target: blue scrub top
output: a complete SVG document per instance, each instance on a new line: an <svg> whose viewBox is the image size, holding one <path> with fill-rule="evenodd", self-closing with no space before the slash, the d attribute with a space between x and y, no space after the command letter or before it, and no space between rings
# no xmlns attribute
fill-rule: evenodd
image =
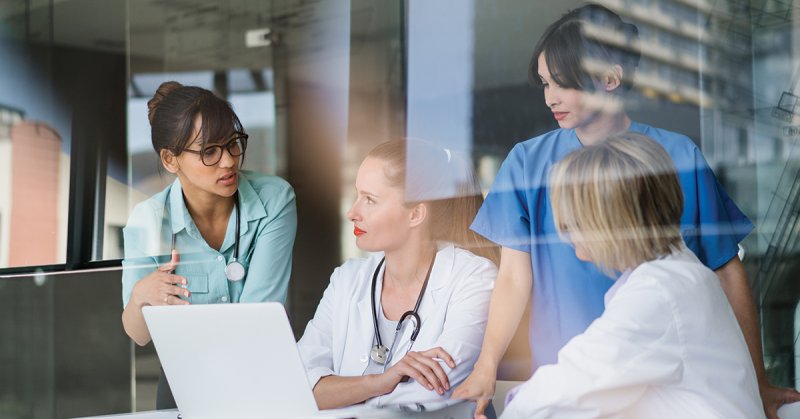
<svg viewBox="0 0 800 419"><path fill-rule="evenodd" d="M171 259L172 233L176 234L176 248L180 255L180 263L175 273L187 278L191 304L277 301L285 304L291 268L293 248L297 223L294 192L290 185L281 178L241 170L238 188L241 214L239 260L248 269L243 281L228 281L224 272L234 253L236 212L231 212L224 240L219 251L210 247L202 237L186 207L179 179L170 186L147 200L135 206L124 230L124 252L122 284L123 305L127 306L134 284Z"/></svg>
<svg viewBox="0 0 800 419"><path fill-rule="evenodd" d="M574 129L557 129L516 145L503 163L491 188L471 227L476 232L502 246L530 253L533 276L530 340L534 367L557 363L557 352L573 337L583 332L604 311L604 295L614 282L592 264L577 259L573 247L560 239L556 230L547 188L548 178L551 167L571 152L582 147ZM633 122L630 131L647 135L662 145L674 161L684 195L684 209L681 221L681 231L686 244L706 266L714 270L722 266L737 254L739 242L753 229L753 225L724 191L696 145L687 136Z"/></svg>

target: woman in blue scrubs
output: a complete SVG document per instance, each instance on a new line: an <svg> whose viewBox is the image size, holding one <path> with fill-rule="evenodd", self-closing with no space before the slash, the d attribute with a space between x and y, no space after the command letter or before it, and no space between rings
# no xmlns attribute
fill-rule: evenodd
<svg viewBox="0 0 800 419"><path fill-rule="evenodd" d="M681 221L681 231L687 246L707 266L716 272L744 333L756 370L766 411L774 413L781 403L800 398L796 392L771 386L765 377L758 324L750 288L738 252L738 244L754 227L724 191L695 144L686 136L632 121L623 110L621 93L630 88L639 58L638 29L603 6L586 5L570 12L548 27L534 50L529 69L529 79L544 89L545 100L560 128L516 145L503 163L489 193L472 226L473 230L502 246L502 255L483 348L474 372L454 393L454 397L478 400L476 418L480 416L493 393L497 367L515 331L526 305L532 298L530 334L533 368L556 363L558 351L571 339L582 332L604 311L604 296L614 281L590 263L577 259L572 248L558 237L546 188L551 167L572 151L597 143L617 133L628 131L646 135L664 147L675 164L685 199ZM616 48L602 42L599 34L625 39L626 49Z"/></svg>
<svg viewBox="0 0 800 419"><path fill-rule="evenodd" d="M297 223L294 191L287 182L277 177L240 170L247 146L248 137L229 103L203 88L182 85L176 82L162 83L148 104L153 146L164 169L178 177L171 185L134 208L124 230L123 293L124 310L122 320L125 331L140 346L146 345L151 339L142 314L142 307L149 305L175 305L274 301L285 303L291 268L292 252ZM175 405L161 373L157 408L167 408Z"/></svg>

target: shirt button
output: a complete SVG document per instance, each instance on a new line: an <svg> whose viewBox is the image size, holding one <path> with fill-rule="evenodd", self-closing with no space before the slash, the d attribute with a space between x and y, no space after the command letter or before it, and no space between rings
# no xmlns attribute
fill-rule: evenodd
<svg viewBox="0 0 800 419"><path fill-rule="evenodd" d="M368 358L367 354L362 354L360 358L360 362L363 362L361 363L367 362Z"/></svg>
<svg viewBox="0 0 800 419"><path fill-rule="evenodd" d="M223 261L224 259L225 258L221 255L219 255L218 257L217 255L217 260L219 261Z"/></svg>
<svg viewBox="0 0 800 419"><path fill-rule="evenodd" d="M221 299L222 302L226 302L228 301L228 297L226 296L222 296Z"/></svg>

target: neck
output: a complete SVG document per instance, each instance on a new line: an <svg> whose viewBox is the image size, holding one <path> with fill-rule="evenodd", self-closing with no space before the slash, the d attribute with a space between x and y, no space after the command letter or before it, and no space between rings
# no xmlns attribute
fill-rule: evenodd
<svg viewBox="0 0 800 419"><path fill-rule="evenodd" d="M631 119L623 112L612 114L605 114L599 113L588 123L580 127L576 128L576 134L580 142L586 146L592 145L607 138L612 135L623 132L629 129L631 124Z"/></svg>
<svg viewBox="0 0 800 419"><path fill-rule="evenodd" d="M385 252L386 265L384 278L389 281L395 286L402 288L417 285L423 282L436 253L436 248L435 244L428 240L410 240L406 245L396 250Z"/></svg>
<svg viewBox="0 0 800 419"><path fill-rule="evenodd" d="M206 223L221 220L227 223L228 218L230 215L234 205L234 196L226 197L184 188L183 193L183 198L189 213L196 222Z"/></svg>

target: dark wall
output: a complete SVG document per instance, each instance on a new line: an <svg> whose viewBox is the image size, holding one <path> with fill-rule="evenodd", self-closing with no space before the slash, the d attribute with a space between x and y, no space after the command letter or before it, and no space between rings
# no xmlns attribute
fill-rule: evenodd
<svg viewBox="0 0 800 419"><path fill-rule="evenodd" d="M61 418L131 411L131 345L121 326L120 271L113 272L79 273L44 276L37 280L31 276L0 280L0 358L0 418Z"/></svg>
<svg viewBox="0 0 800 419"><path fill-rule="evenodd" d="M127 412L131 411L131 343L121 326L121 275L119 271L110 272L63 275L53 279L55 283L54 296L53 331L55 347L54 356L56 417L70 417Z"/></svg>
<svg viewBox="0 0 800 419"><path fill-rule="evenodd" d="M505 157L511 149L517 143L547 132L558 127L545 103L542 89L523 84L519 85L509 85L475 91L473 106L473 127L475 150L483 154L491 154Z"/></svg>

